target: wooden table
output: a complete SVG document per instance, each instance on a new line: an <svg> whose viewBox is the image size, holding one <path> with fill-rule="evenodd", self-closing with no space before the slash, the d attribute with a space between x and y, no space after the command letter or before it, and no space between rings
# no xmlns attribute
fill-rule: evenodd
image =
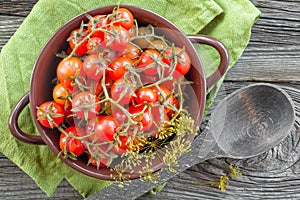
<svg viewBox="0 0 300 200"><path fill-rule="evenodd" d="M200 164L195 165L180 173L168 181L165 188L155 196L147 194L139 199L266 199L300 199L299 189L300 185L300 152L300 125L298 121L292 134L277 147L262 155L255 158L241 160L223 159L212 159ZM228 93L254 82L270 82L286 88L296 101L300 101L300 0L279 1L271 0L251 0L261 10L262 15L253 28L250 43L241 58L227 75L222 88ZM0 199L44 199L48 197L38 187L33 180L2 154L0 154ZM0 50L10 38L28 14L37 0L0 0ZM191 181L217 181L220 176L228 173L229 162L238 163L243 176L230 182L226 192L222 192L216 188L209 185L194 185ZM67 181L63 181L50 199L82 199L78 192L69 185ZM215 103L222 98L218 96ZM97 197L90 198L97 199Z"/></svg>

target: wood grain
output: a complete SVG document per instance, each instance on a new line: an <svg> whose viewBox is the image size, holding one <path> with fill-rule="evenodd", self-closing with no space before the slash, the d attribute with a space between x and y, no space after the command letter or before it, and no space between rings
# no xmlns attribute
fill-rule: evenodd
<svg viewBox="0 0 300 200"><path fill-rule="evenodd" d="M27 1L21 0L0 0L0 13L1 15L12 16L24 16L24 17L28 15L34 5L38 0L25 0Z"/></svg>
<svg viewBox="0 0 300 200"><path fill-rule="evenodd" d="M0 51L2 48L7 42L10 38L15 32L23 21L24 19L24 17L8 16L4 16L0 15Z"/></svg>
<svg viewBox="0 0 300 200"><path fill-rule="evenodd" d="M255 81L286 82L299 81L300 67L299 69L300 51L300 0L294 1L257 1L256 3L257 7L261 10L262 14L252 30L252 35L248 46L241 58L232 69L226 78L226 81ZM285 69L283 74L283 68Z"/></svg>
<svg viewBox="0 0 300 200"><path fill-rule="evenodd" d="M241 160L223 159L213 159L191 167L168 181L167 186L155 196L147 194L138 199L252 199L300 199L299 189L300 181L299 145L300 124L296 124L294 132L281 144L272 150L260 156L250 159ZM222 88L223 92L228 94L252 82L271 82L279 85L284 88L291 87L299 90L290 89L290 93L296 100L300 101L299 91L300 87L300 0L294 0L278 1L274 0L251 0L263 13L253 28L250 43L241 58L227 75ZM38 187L33 180L2 154L0 154L0 199L47 199L46 195ZM37 1L33 0L22 1L18 0L0 0L0 50L19 26ZM230 162L238 163L243 176L236 180L231 181L226 192L221 192L216 188L209 185L194 185L191 181L216 181L222 175L228 172L228 166ZM63 181L50 199L83 199L76 190L72 188L67 181ZM222 98L218 97L215 104Z"/></svg>

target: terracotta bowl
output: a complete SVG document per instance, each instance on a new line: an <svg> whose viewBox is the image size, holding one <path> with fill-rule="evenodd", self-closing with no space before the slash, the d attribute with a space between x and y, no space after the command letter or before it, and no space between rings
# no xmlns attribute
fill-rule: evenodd
<svg viewBox="0 0 300 200"><path fill-rule="evenodd" d="M151 11L134 6L122 5L119 7L124 7L131 11L139 23L145 25L151 24L155 27L171 30L168 34L168 39L176 44L177 46L184 47L191 59L191 68L189 72L185 77L193 82L192 87L194 91L195 97L190 103L191 110L196 111L191 114L195 121L195 125L200 125L204 112L206 100L206 91L218 81L226 71L229 61L227 49L221 42L214 38L202 35L185 35L179 28L163 17ZM86 20L85 13L82 13L69 21L56 31L46 44L37 59L32 72L31 80L30 91L23 96L12 110L9 122L9 126L12 133L15 137L24 142L36 144L46 144L56 154L60 153L59 142L59 131L46 128L41 126L34 116L33 118L36 126L41 136L35 136L22 132L17 124L19 114L29 102L32 113L36 113L36 109L41 103L52 99L52 92L53 86L50 81L56 77L56 66L62 60L55 55L68 47L68 45L66 41L71 31L80 26L81 20ZM192 44L192 42L209 45L216 49L220 55L220 64L218 68L210 77L206 79L201 61L195 49ZM87 164L87 159L81 158L74 160L61 158L67 165L89 176L105 180L112 180L111 171L107 168L102 168L98 169ZM111 6L101 7L86 12L91 15L111 13L116 4ZM152 170L157 171L164 167L164 163L159 158L155 158ZM130 176L130 179L139 178L139 173ZM188 140L192 141L195 136L187 136Z"/></svg>

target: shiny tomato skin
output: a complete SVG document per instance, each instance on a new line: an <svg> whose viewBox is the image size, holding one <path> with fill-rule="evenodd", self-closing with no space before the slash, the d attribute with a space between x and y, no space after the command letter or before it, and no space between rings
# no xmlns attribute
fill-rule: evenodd
<svg viewBox="0 0 300 200"><path fill-rule="evenodd" d="M168 113L170 110L171 109L166 106L169 105L173 105L173 98L172 93L167 87L163 85L161 85L157 86L161 89L159 89L155 86L151 87L152 91L155 93L157 93L158 99L158 100L161 104L165 106L164 108L166 113Z"/></svg>
<svg viewBox="0 0 300 200"><path fill-rule="evenodd" d="M53 101L48 101L43 103L37 108L36 115L38 121L39 121L42 126L53 129L54 128L56 128L56 125L60 125L63 121L65 116L65 112L63 106ZM51 123L47 118L47 117L51 117L54 123Z"/></svg>
<svg viewBox="0 0 300 200"><path fill-rule="evenodd" d="M113 26L113 27L108 29L108 33L107 31L104 35L104 43L107 48L112 50L119 51L120 51L126 48L130 41L130 36L127 30L122 27L117 26Z"/></svg>
<svg viewBox="0 0 300 200"><path fill-rule="evenodd" d="M171 64L173 61L173 57L177 56L177 63L175 69L180 75L184 76L189 70L191 66L191 63L190 58L184 49L177 47L172 47L174 48L169 48L165 51L165 55L162 60L162 61L168 65L172 65Z"/></svg>
<svg viewBox="0 0 300 200"><path fill-rule="evenodd" d="M158 99L157 92L154 92L152 89L148 88L140 88L136 93L136 97L134 99L137 104L146 104L153 103L157 101L158 101Z"/></svg>
<svg viewBox="0 0 300 200"><path fill-rule="evenodd" d="M132 14L128 9L124 8L119 8L113 12L117 16L114 16L111 20L114 26L121 26L125 29L128 30L133 26L134 22L134 18Z"/></svg>
<svg viewBox="0 0 300 200"><path fill-rule="evenodd" d="M156 50L152 49L148 49L141 54L138 65L136 66L139 68L146 68L148 69L143 70L143 74L144 73L148 75L157 75L158 73L158 72L157 68L161 66L157 66L155 63L159 57L160 55L160 53ZM152 67L148 68L150 65L154 65Z"/></svg>
<svg viewBox="0 0 300 200"><path fill-rule="evenodd" d="M141 50L134 45L129 43L125 49L119 52L119 56L130 58L131 60L136 61L138 60L141 54Z"/></svg>
<svg viewBox="0 0 300 200"><path fill-rule="evenodd" d="M99 98L94 94L88 91L85 91L75 94L72 100L72 111L77 117L85 119L90 119L96 117L100 110L101 106L99 102Z"/></svg>
<svg viewBox="0 0 300 200"><path fill-rule="evenodd" d="M103 47L103 39L99 37L91 37L88 41L87 45L88 53L96 52L99 49Z"/></svg>
<svg viewBox="0 0 300 200"><path fill-rule="evenodd" d="M119 139L120 143L117 143L117 146L114 146L112 149L112 151L116 154L121 155L127 152L128 151L132 151L136 152L143 148L145 146L145 142L140 139L141 138L135 137L129 134L128 136L119 136Z"/></svg>
<svg viewBox="0 0 300 200"><path fill-rule="evenodd" d="M133 65L133 61L130 59L126 57L119 57L115 59L109 64L109 68L112 70L107 70L107 73L112 80L115 81L119 79L124 77L124 73L125 74L127 70L126 68L127 66L131 66Z"/></svg>
<svg viewBox="0 0 300 200"><path fill-rule="evenodd" d="M75 57L69 57L71 58L64 59L59 63L56 70L56 74L59 82L63 84L65 87L71 90L72 90L73 86L72 87L72 82L77 74L79 74L82 66L82 62L79 58Z"/></svg>
<svg viewBox="0 0 300 200"><path fill-rule="evenodd" d="M117 143L116 146L113 147L112 150L115 154L122 155L122 154L127 152L130 148L129 145L130 147L130 141L131 139L129 137L125 136L119 136L120 143Z"/></svg>
<svg viewBox="0 0 300 200"><path fill-rule="evenodd" d="M84 42L76 49L75 53L82 56L87 54L88 51L87 46L88 41L85 37L87 36L87 31L84 29L76 29L71 32L71 33L68 40L69 41L69 45L72 50L74 50L75 46L79 44L82 40Z"/></svg>
<svg viewBox="0 0 300 200"><path fill-rule="evenodd" d="M54 101L60 104L60 105L65 106L67 101L68 101L68 100L70 93L67 88L66 88L60 83L58 83L54 88L52 94Z"/></svg>
<svg viewBox="0 0 300 200"><path fill-rule="evenodd" d="M152 125L153 121L153 117L151 112L150 112L148 108L146 108L144 107L148 105L133 105L129 106L129 111L133 116L134 114L133 119L138 122L140 127L139 130L144 131L149 130Z"/></svg>
<svg viewBox="0 0 300 200"><path fill-rule="evenodd" d="M122 105L129 105L133 98L132 93L133 95L136 89L132 83L128 80L122 79L118 79L118 80L114 82L112 86L110 91L112 99Z"/></svg>
<svg viewBox="0 0 300 200"><path fill-rule="evenodd" d="M61 150L65 150L75 155L75 156L79 156L84 153L86 149L85 145L81 140L71 137L67 137L63 132L60 136L59 145ZM70 126L64 130L66 133L72 136L83 136L85 135L85 131L82 128L74 126Z"/></svg>
<svg viewBox="0 0 300 200"><path fill-rule="evenodd" d="M93 15L93 20L90 20L88 23L88 31L89 33L96 29L105 29L103 30L107 29L107 24L106 15L95 15L94 17ZM97 37L103 39L104 35L104 31L98 30L93 33L91 37ZM93 28L93 24L94 22L94 26Z"/></svg>
<svg viewBox="0 0 300 200"><path fill-rule="evenodd" d="M88 77L89 78L94 79L99 81L102 78L105 68L103 65L103 63L104 61L95 54L90 54L92 55L87 56L84 61L82 67L84 72Z"/></svg>
<svg viewBox="0 0 300 200"><path fill-rule="evenodd" d="M94 129L95 135L100 142L110 142L114 140L115 140L116 131L118 127L118 124L116 120L111 116L101 116L99 117L98 117L97 121L96 121Z"/></svg>
<svg viewBox="0 0 300 200"><path fill-rule="evenodd" d="M96 140L95 133L95 126L98 119L97 118L97 117L93 118L92 118L87 121L85 128L86 134L90 136L87 137L88 140L92 142Z"/></svg>

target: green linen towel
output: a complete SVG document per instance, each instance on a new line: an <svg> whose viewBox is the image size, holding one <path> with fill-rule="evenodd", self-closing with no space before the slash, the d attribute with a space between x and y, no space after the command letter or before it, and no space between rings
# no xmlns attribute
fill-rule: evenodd
<svg viewBox="0 0 300 200"><path fill-rule="evenodd" d="M231 59L230 64L231 68L242 54L249 41L252 26L256 20L260 13L248 0L190 0L183 4L181 0L150 0L146 1L132 0L121 0L117 2L106 0L90 0L86 1L78 0L39 0L30 13L10 40L3 48L0 55L0 82L2 86L2 93L3 97L0 100L1 109L0 116L0 151L15 163L26 173L35 180L37 184L48 196L52 195L56 188L63 178L67 179L73 187L86 197L112 184L112 182L99 180L91 178L79 173L67 166L51 152L46 145L34 145L26 144L15 139L10 133L7 124L10 111L15 104L23 94L29 90L29 85L32 68L38 55L50 36L62 25L71 18L80 13L93 8L116 3L134 5L151 10L165 17L174 23L187 34L201 33L214 36L220 40L228 47ZM22 130L29 133L38 134L34 126L31 116L30 110L27 106L20 116L19 124ZM208 96L207 107L208 108L216 94L222 82L222 79L211 91ZM212 63L204 62L207 75L213 71L218 62ZM218 55L210 49L208 51L212 57L218 59Z"/></svg>

